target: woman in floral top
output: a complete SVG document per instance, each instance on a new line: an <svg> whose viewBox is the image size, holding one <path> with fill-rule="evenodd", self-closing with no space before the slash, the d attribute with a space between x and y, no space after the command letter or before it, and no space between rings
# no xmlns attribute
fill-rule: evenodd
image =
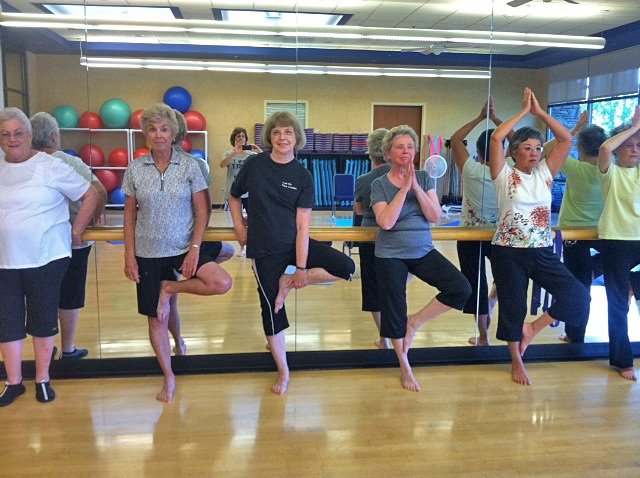
<svg viewBox="0 0 640 478"><path fill-rule="evenodd" d="M588 312L589 292L565 267L552 250L551 211L551 187L553 178L560 170L568 155L572 140L571 133L541 108L534 94L529 88L525 88L521 112L497 127L491 138L490 171L496 187L499 212L498 228L492 242L492 255L491 260L500 306L496 338L507 341L512 360L512 380L519 384L530 385L531 381L524 366L522 357L528 345L543 328L557 320L572 324L579 324ZM516 131L510 144L511 155L515 162L515 168L506 164L504 150L500 146L508 132L529 113L545 122L557 139L557 146L541 161L543 139L540 132L530 127L523 127ZM555 303L533 323L523 323L527 313L527 291L530 278L554 295Z"/></svg>

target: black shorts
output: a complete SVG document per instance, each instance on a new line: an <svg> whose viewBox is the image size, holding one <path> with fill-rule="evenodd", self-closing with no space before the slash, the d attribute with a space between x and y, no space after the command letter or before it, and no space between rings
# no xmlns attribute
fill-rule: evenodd
<svg viewBox="0 0 640 478"><path fill-rule="evenodd" d="M58 334L58 306L61 282L69 263L69 258L60 258L40 267L21 269L0 269L0 342L5 343L24 339L27 334L36 337L49 337Z"/></svg>
<svg viewBox="0 0 640 478"><path fill-rule="evenodd" d="M201 249L200 255L205 254L214 260L218 258L222 249L222 241L204 241L201 245L200 251Z"/></svg>
<svg viewBox="0 0 640 478"><path fill-rule="evenodd" d="M62 280L58 309L71 310L83 308L85 304L86 280L87 276L88 260L91 250L91 246L72 250L72 256L67 270Z"/></svg>
<svg viewBox="0 0 640 478"><path fill-rule="evenodd" d="M156 317L158 303L160 292L160 283L164 280L176 280L185 257L187 254L186 252L177 256L173 256L157 258L144 258L136 256L140 278L140 282L136 284L138 308L138 313L148 317ZM208 255L207 247L202 247L199 256L197 269L199 270L203 265L214 261L214 258Z"/></svg>

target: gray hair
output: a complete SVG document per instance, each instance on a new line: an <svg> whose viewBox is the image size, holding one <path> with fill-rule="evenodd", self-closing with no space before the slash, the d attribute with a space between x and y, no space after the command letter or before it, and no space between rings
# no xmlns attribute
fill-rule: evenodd
<svg viewBox="0 0 640 478"><path fill-rule="evenodd" d="M57 139L59 135L59 127L55 118L47 112L38 112L31 117L30 120L32 128L32 146L34 149L53 148L58 149L59 143Z"/></svg>
<svg viewBox="0 0 640 478"><path fill-rule="evenodd" d="M32 135L32 127L28 117L19 109L14 107L8 107L0 110L0 125L7 121L15 119L19 120L27 131L29 135Z"/></svg>
<svg viewBox="0 0 640 478"><path fill-rule="evenodd" d="M390 129L385 135L382 142L382 147L384 152L388 152L391 150L393 143L397 137L402 136L410 136L414 142L415 150L418 151L419 147L419 142L418 137L415 131L410 126L406 125L400 125Z"/></svg>
<svg viewBox="0 0 640 478"><path fill-rule="evenodd" d="M382 164L386 162L386 158L382 147L384 138L386 134L389 130L385 128L378 128L368 135L367 142L368 150L368 154L375 165Z"/></svg>
<svg viewBox="0 0 640 478"><path fill-rule="evenodd" d="M175 137L175 142L178 143L185 139L187 132L187 125L186 120L183 114L179 111L174 109L175 114L178 126L178 128Z"/></svg>
<svg viewBox="0 0 640 478"><path fill-rule="evenodd" d="M293 127L296 138L296 142L294 149L297 151L305 147L306 141L306 136L297 117L292 113L288 111L280 111L272 114L267 120L263 128L262 141L264 146L270 149L272 148L271 135L273 129L278 126Z"/></svg>
<svg viewBox="0 0 640 478"><path fill-rule="evenodd" d="M542 145L544 142L543 134L539 131L537 129L525 126L520 128L516 130L510 141L509 148L512 155L518 148L521 144L530 139L534 139L539 141Z"/></svg>
<svg viewBox="0 0 640 478"><path fill-rule="evenodd" d="M163 103L157 103L148 108L145 109L141 117L141 124L143 132L146 134L149 124L153 122L158 122L167 121L174 135L178 134L179 126L174 109Z"/></svg>

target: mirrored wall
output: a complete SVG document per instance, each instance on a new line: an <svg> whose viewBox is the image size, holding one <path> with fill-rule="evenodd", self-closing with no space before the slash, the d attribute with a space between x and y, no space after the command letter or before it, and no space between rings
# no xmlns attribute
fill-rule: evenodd
<svg viewBox="0 0 640 478"><path fill-rule="evenodd" d="M458 203L463 190L448 140L459 127L477 117L490 95L497 115L504 120L519 111L524 86L528 86L546 105L548 74L543 57L581 51L571 48L491 45L442 39L424 40L421 47L378 45L341 45L339 38L323 38L321 48L296 31L305 29L300 12L343 14L343 24L396 30L399 36L412 29L473 30L487 34L522 31L550 35L567 33L565 21L556 25L542 9L565 8L569 7L533 1L524 16L501 0L475 2L473 8L466 2L379 2L329 2L332 6L306 8L303 1L286 8L293 16L284 27L289 33L278 46L257 47L240 37L225 44L219 34L203 29L176 33L158 19L158 29L134 29L136 17L120 23L121 29L108 33L93 28L86 5L81 5L87 30L37 31L40 44L26 55L30 112L53 111L62 105L70 105L86 117L75 127L62 129L63 148L78 151L86 146L99 148L105 159L96 158L94 166L115 181L105 219L107 226L122 226L121 198L113 193L123 173L123 163L110 157L123 149L130 160L146 145L138 125L130 123L136 112L162 100L172 87L181 87L188 94L175 101L189 102L185 110L199 112L207 122L188 136L189 147L202 152L209 163L211 179L212 227L231 227L231 218L225 207L227 169L219 166L224 153L232 148L229 135L236 126L245 127L251 143L261 143L257 134L270 106L296 103L312 143L299 155L312 171L314 162L332 162L337 172L345 172L348 163L367 162L366 150L355 146L351 138L371 132L374 128L412 123L421 137L420 162L433 153L445 157L451 171L439 186L439 193ZM137 315L135 284L125 279L122 241L97 241L91 255L86 306L82 311L75 345L88 348L92 358L152 356L145 316ZM235 280L229 293L215 297L179 296L178 304L188 354L266 352L259 303L250 262L231 240L237 254L223 266ZM360 280L358 272L352 281L317 285L292 293L286 304L291 324L287 337L289 351L372 349L378 333L369 313L361 311ZM450 311L419 330L414 347L469 347L469 339L477 335L473 315ZM400 74L359 76L347 68L425 68L490 72L490 77L416 77ZM313 226L349 227L353 213L347 208L338 208L336 221L331 221L331 208L325 205L314 211ZM407 283L409 311L420 308L436 295L435 289L415 279ZM176 19L210 20L211 9L187 5L169 10ZM467 136L469 155L476 157L475 140L492 123L486 117ZM184 64L133 67L121 64L138 58L180 62ZM436 248L458 265L455 241L437 241ZM279 9L275 2L237 2L258 13ZM342 67L342 74L300 73L311 65ZM213 17L221 21L227 16L223 8L240 9L234 2L214 2ZM239 71L244 63L287 66L267 72ZM459 210L453 207L438 227L459 228ZM114 125L101 124L101 110L112 100ZM203 60L228 63L224 72L187 62ZM561 328L543 333L539 342L558 343ZM335 240L333 246L348 252L358 264L358 250ZM91 58L113 58L111 66L86 63ZM168 8L166 2L144 2L144 7ZM495 323L490 326L491 344L502 345L495 338ZM602 330L591 333L593 340L603 339ZM331 135L334 143L329 148L321 142ZM601 11L602 26L612 26ZM51 38L50 51L41 43ZM349 138L345 146L335 140ZM537 126L530 117L523 122ZM255 40L262 28L256 26Z"/></svg>

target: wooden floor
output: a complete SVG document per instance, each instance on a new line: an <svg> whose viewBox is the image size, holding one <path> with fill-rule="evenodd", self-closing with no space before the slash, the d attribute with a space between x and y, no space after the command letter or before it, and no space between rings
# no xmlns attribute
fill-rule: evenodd
<svg viewBox="0 0 640 478"><path fill-rule="evenodd" d="M287 396L279 397L269 391L274 374L262 373L180 376L175 403L163 405L153 399L160 384L160 377L54 381L58 398L48 405L35 402L32 383L28 383L28 392L9 407L0 410L1 477L355 477L639 477L640 385L620 379L603 361L529 364L532 387L520 387L509 380L508 365L428 367L415 369L424 389L420 394L401 390L397 369L381 369L295 372Z"/></svg>

